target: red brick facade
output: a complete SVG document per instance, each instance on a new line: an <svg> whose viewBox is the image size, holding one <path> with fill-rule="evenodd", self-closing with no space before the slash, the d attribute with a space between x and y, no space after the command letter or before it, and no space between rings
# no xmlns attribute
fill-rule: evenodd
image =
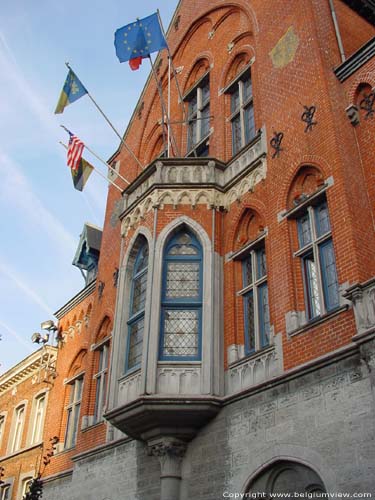
<svg viewBox="0 0 375 500"><path fill-rule="evenodd" d="M126 258L140 229L155 241L169 224L178 219L196 222L213 244L213 251L221 258L222 288L217 294L223 298L213 306L223 311L222 318L219 363L228 373L232 362L228 354L232 346L245 346L244 301L239 292L243 287L242 261L235 256L258 238L263 238L266 254L269 313L272 335L282 339L282 373L350 345L357 330L353 310L342 294L351 285L369 280L375 276L374 247L375 186L373 169L375 116L365 118L366 110L359 109L359 123L353 126L345 110L352 105L360 106L375 84L375 62L374 56L341 82L334 72L342 63L329 2L324 0L246 1L227 2L191 0L181 2L168 30L168 41L182 94L186 96L202 77L209 75L210 111L209 158L206 169L228 171L242 165L245 153L261 141L266 149L256 168L263 169L249 181L234 175L228 188L217 189L212 200L207 180L196 192L192 186L194 178L186 179L182 175L178 189L159 179L155 201L145 202L149 185L132 198L133 194L155 168L166 169L172 159L187 155L187 128L173 77L171 88L171 121L175 141L172 158L158 167L153 163L163 148L160 103L155 82L151 76L142 93L124 137L145 168L144 173L125 149L121 147L110 160L119 161L121 174L133 183L128 189L118 177L116 182L125 189L125 210L120 195L114 187L109 188L96 288L81 302L60 313L59 327L64 339L59 350L56 379L49 400L45 438L58 435L61 444L46 471L46 477L73 469L73 457L105 443L108 438L107 424L100 422L94 425L91 418L95 412L96 384L94 376L98 370L98 351L94 349L115 330L116 316L129 307L118 294L116 272L120 267L120 280L128 271ZM309 199L327 202L340 297L337 307L308 319L306 293L296 220L310 204ZM260 133L233 158L229 87L243 71L251 74L255 127ZM350 57L375 35L375 28L340 0L334 0L334 5L346 58ZM74 447L63 451L71 384L81 374L84 378L77 439ZM166 99L168 75L167 55L164 50L155 63ZM274 134L282 132L283 136L279 155L270 144ZM315 111L310 128L301 118L305 110L314 107ZM223 386L211 392L216 396L224 396Z"/></svg>

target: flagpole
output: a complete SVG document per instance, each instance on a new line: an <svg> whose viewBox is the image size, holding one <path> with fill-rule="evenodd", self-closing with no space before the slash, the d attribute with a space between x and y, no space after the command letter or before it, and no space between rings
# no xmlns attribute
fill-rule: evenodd
<svg viewBox="0 0 375 500"><path fill-rule="evenodd" d="M171 156L170 155L170 128L171 124L170 119L171 97L171 90L170 86L171 80L171 64L170 57L168 57L168 118L169 116L167 132L168 130L168 142L167 157Z"/></svg>
<svg viewBox="0 0 375 500"><path fill-rule="evenodd" d="M130 182L125 178L110 165L104 160L100 157L91 149L85 144L85 148L107 167L112 171L121 179L126 183L130 186ZM66 132L70 133L70 132L64 125L60 125Z"/></svg>
<svg viewBox="0 0 375 500"><path fill-rule="evenodd" d="M144 170L143 166L132 150L130 148L125 142L121 136L113 125L109 119L96 102L93 98L91 94L87 91L87 94L95 106L110 126L120 140L123 145L127 150L140 167L143 171ZM70 66L67 62L65 63L68 68L74 72Z"/></svg>
<svg viewBox="0 0 375 500"><path fill-rule="evenodd" d="M122 193L123 193L123 191L120 187L107 177L104 175L97 169L92 165L90 164L94 171L100 175L102 177L108 182L112 184L115 187ZM61 141L58 142L67 150L69 148Z"/></svg>
<svg viewBox="0 0 375 500"><path fill-rule="evenodd" d="M179 95L179 99L182 104L182 112L185 124L188 126L188 122L188 118L183 104L183 98L180 86L177 78L177 74L173 61L169 46L167 42L167 49L169 58L171 65L172 70L177 89ZM157 13L159 21L160 26L165 40L167 41L166 33L162 22L159 9L157 9ZM190 142L190 131L189 127L188 127L187 132L189 140L188 142ZM197 157L197 154L195 148L194 151L194 156Z"/></svg>
<svg viewBox="0 0 375 500"><path fill-rule="evenodd" d="M162 91L162 89L155 70L152 59L150 54L149 53L148 57L150 61L152 72L154 76L159 94L161 101L162 109L162 113L167 116L167 127L169 127L169 116L167 115L163 96ZM180 152L176 142L176 140L172 131L171 132L171 136L178 155L179 156L180 156ZM164 116L163 117L162 121L164 124Z"/></svg>

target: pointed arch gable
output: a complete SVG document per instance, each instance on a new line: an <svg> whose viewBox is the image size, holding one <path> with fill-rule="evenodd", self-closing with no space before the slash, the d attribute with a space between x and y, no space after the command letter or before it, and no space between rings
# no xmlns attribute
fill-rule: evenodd
<svg viewBox="0 0 375 500"><path fill-rule="evenodd" d="M68 377L69 379L74 377L85 369L85 359L87 354L87 350L85 349L81 349L75 357L71 363L68 372Z"/></svg>

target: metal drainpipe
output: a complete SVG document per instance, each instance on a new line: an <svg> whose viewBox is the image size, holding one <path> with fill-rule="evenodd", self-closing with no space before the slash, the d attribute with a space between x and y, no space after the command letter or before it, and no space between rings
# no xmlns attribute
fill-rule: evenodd
<svg viewBox="0 0 375 500"><path fill-rule="evenodd" d="M329 0L329 3L331 11L332 18L335 30L336 37L341 57L341 62L345 62L346 58L345 56L344 49L338 23L336 15L335 8L333 2L333 0Z"/></svg>
<svg viewBox="0 0 375 500"><path fill-rule="evenodd" d="M215 350L215 302L217 295L215 289L215 248L216 228L215 224L216 220L216 214L215 203L212 209L212 228L211 232L212 244L212 260L211 283L211 301L212 299L211 308L211 351L210 356L211 368L210 393L214 395L215 389L214 385L215 375L214 366L215 358L214 354Z"/></svg>
<svg viewBox="0 0 375 500"><path fill-rule="evenodd" d="M155 263L156 241L156 235L158 216L158 207L154 207L153 235L152 265L152 270L150 280L150 287L151 291L149 311L148 318L148 327L146 344L146 351L144 369L144 376L143 385L141 393L147 394L147 383L148 361L149 347L151 328L151 316L153 300L153 287L154 275Z"/></svg>

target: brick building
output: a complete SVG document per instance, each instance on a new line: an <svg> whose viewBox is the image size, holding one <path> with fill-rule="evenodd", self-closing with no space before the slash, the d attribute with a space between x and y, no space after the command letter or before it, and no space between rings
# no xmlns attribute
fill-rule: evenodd
<svg viewBox="0 0 375 500"><path fill-rule="evenodd" d="M274 493L375 492L374 468L375 270L374 206L375 60L375 8L370 0L295 0L253 1L181 0L166 34L176 70L171 82L171 142L167 147L157 86L151 75L145 86L123 137L145 166L142 170L122 146L110 160L131 183L127 187L118 176L111 176L124 190L123 195L110 186L96 279L57 313L64 342L59 352L58 376L48 410L48 431L61 438L57 453L46 470L44 499L215 499L236 494ZM164 50L154 64L166 101L168 96L168 59ZM88 270L90 245L81 243L74 262Z"/></svg>
<svg viewBox="0 0 375 500"><path fill-rule="evenodd" d="M26 492L31 481L41 470L44 440L43 440L45 417L48 401L55 376L56 354L56 348L49 346L44 346L3 374L0 378L0 465L1 471L0 496L1 500L20 500Z"/></svg>

